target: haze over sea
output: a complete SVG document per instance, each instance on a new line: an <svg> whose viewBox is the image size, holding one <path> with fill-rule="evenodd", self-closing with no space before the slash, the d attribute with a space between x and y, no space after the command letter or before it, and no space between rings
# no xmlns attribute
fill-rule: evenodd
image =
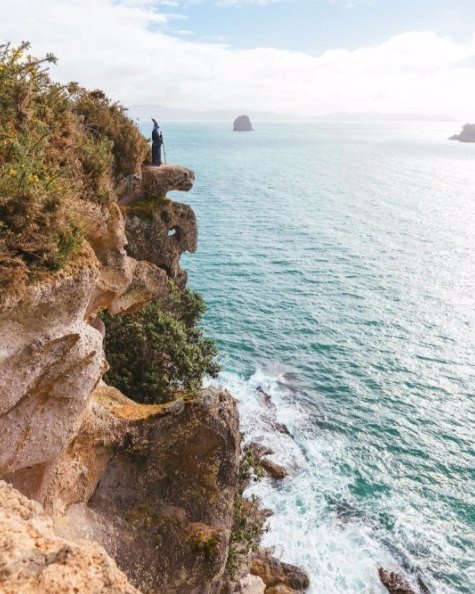
<svg viewBox="0 0 475 594"><path fill-rule="evenodd" d="M255 133L233 133L230 125L219 123L164 123L169 162L190 166L197 173L196 185L189 195L177 194L173 198L190 203L198 216L199 252L182 260L189 273L189 286L203 294L209 308L203 323L207 334L218 342L223 370L219 380L239 399L246 439L262 441L275 451L275 460L290 468L290 476L278 485L267 480L250 488L275 512L264 540L288 561L304 566L311 573L313 594L385 593L376 575L379 565L421 578L432 594L473 593L474 512L472 431L474 418L475 146L446 140L460 125L448 123L285 124L255 123ZM291 435L275 430L281 423Z"/></svg>

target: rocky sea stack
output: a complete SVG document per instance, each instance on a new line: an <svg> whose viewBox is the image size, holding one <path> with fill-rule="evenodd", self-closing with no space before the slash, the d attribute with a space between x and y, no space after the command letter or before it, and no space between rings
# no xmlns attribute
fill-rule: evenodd
<svg viewBox="0 0 475 594"><path fill-rule="evenodd" d="M252 131L254 130L250 119L248 115L242 115L237 118L234 122L233 130L236 132L247 132Z"/></svg>
<svg viewBox="0 0 475 594"><path fill-rule="evenodd" d="M475 124L466 124L463 128L460 134L452 136L448 139L452 140L457 140L463 142L475 142Z"/></svg>

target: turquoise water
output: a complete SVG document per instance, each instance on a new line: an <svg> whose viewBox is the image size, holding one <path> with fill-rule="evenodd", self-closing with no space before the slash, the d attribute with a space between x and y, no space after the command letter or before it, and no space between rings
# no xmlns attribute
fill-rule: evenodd
<svg viewBox="0 0 475 594"><path fill-rule="evenodd" d="M224 123L171 123L163 125L169 161L189 166L197 172L196 187L187 195L175 194L174 198L189 203L196 211L200 232L198 253L182 259L190 274L189 285L203 294L209 308L203 325L220 347L223 372L219 380L239 398L244 427L250 438L272 445L276 461L283 461L292 472L280 486L267 481L252 488L274 512L265 541L287 560L301 564L312 574L312 593L385 593L376 576L379 565L422 579L432 593L473 593L474 509L473 484L475 232L475 146L446 141L459 124L259 124L254 134L233 134ZM276 431L277 422L286 426L289 434Z"/></svg>

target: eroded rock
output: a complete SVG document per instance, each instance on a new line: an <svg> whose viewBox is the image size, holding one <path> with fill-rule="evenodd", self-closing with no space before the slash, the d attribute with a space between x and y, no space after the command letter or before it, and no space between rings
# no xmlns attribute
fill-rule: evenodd
<svg viewBox="0 0 475 594"><path fill-rule="evenodd" d="M44 514L40 505L28 499L4 482L0 480L0 591L4 594L76 594L81 591L91 594L141 594L128 581L124 574L118 569L115 563L98 543L82 540L74 541L62 539L56 533L51 519Z"/></svg>
<svg viewBox="0 0 475 594"><path fill-rule="evenodd" d="M218 591L227 558L227 550L232 521L232 505L239 467L240 436L235 402L227 393L209 389L196 397L184 399L176 405L139 405L122 396L117 390L101 385L95 393L93 417L88 420L51 480L47 500L69 506L66 515L75 535L93 538L101 543L135 585L145 592L192 592L197 588L209 588L209 592ZM70 482L69 491L63 488ZM65 480L64 471L71 480ZM104 433L106 441L99 439Z"/></svg>
<svg viewBox="0 0 475 594"><path fill-rule="evenodd" d="M197 226L196 219L193 209L187 205L167 200L147 201L124 208L124 212L129 243L127 248L130 255L139 260L147 260L164 269L169 277L174 280L178 286L182 287L186 284L187 273L179 267L179 258L184 251L195 253L197 246Z"/></svg>
<svg viewBox="0 0 475 594"><path fill-rule="evenodd" d="M265 553L255 557L252 562L251 567L251 574L259 576L266 585L266 594L283 594L287 592L303 592L309 587L310 583L309 576L305 571L298 567L290 564L284 563L267 553Z"/></svg>
<svg viewBox="0 0 475 594"><path fill-rule="evenodd" d="M379 568L378 572L381 581L390 594L419 594L405 579L403 576L395 572L390 572L382 568Z"/></svg>
<svg viewBox="0 0 475 594"><path fill-rule="evenodd" d="M141 177L133 176L125 179L117 189L120 206L126 206L144 200L155 200L165 198L167 193L171 191L188 191L192 188L195 178L194 172L190 169L184 167L173 165L163 165L159 167L149 166L143 167Z"/></svg>

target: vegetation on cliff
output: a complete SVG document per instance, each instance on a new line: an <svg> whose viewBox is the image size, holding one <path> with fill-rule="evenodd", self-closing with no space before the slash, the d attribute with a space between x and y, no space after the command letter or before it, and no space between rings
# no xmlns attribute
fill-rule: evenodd
<svg viewBox="0 0 475 594"><path fill-rule="evenodd" d="M233 522L230 536L226 570L232 581L240 565L247 565L250 561L251 556L259 550L261 540L265 530L266 513L260 508L260 501L254 494L249 498L244 497L244 492L250 483L262 480L266 474L252 448L248 448L241 456L240 465L239 479L235 494L233 505Z"/></svg>
<svg viewBox="0 0 475 594"><path fill-rule="evenodd" d="M204 375L216 376L219 371L219 366L215 360L217 350L212 340L205 338L201 329L195 326L205 310L205 305L199 294L187 290L181 291L170 280L167 294L134 314L123 316L112 316L107 313L103 313L103 320L106 326L105 353L111 368L105 377L106 381L137 402L150 404L164 402L171 399L176 391L193 391L199 389Z"/></svg>
<svg viewBox="0 0 475 594"><path fill-rule="evenodd" d="M16 282L24 282L39 272L60 269L80 246L88 231L83 214L86 201L103 204L115 199L113 188L117 180L133 171L145 158L147 143L121 105L109 101L101 91L87 91L75 83L61 85L50 80L48 68L57 61L51 53L41 60L28 54L29 44L23 43L16 48L8 44L0 45L0 284L4 286Z"/></svg>

